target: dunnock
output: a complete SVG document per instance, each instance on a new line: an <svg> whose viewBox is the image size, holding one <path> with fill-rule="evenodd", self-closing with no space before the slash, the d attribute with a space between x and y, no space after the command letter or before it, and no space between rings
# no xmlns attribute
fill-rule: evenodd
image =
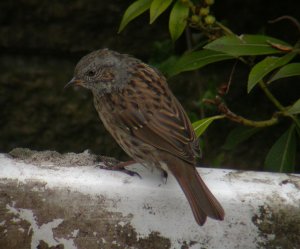
<svg viewBox="0 0 300 249"><path fill-rule="evenodd" d="M170 90L166 81L162 74L150 66L135 58L106 49L102 49L93 52L83 57L78 63L75 69L74 77L68 84L79 85L91 90L93 94L95 107L105 127L128 155L136 161L147 167L156 167L160 169L170 171L176 178L188 200L196 221L200 225L204 224L207 216L222 221L224 217L224 210L209 190L199 175L195 167L197 155L199 154L199 144L187 115L181 105Z"/></svg>

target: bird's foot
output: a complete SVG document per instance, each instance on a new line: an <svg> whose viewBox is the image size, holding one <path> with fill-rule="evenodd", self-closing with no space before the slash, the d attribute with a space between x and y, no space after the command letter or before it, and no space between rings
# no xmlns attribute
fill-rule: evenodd
<svg viewBox="0 0 300 249"><path fill-rule="evenodd" d="M139 177L140 178L142 178L137 172L126 169L125 167L136 163L135 161L131 160L132 161L121 162L117 164L112 167L112 170L120 171L125 173L131 176L135 176L135 175Z"/></svg>
<svg viewBox="0 0 300 249"><path fill-rule="evenodd" d="M107 158L101 158L104 165L98 165L99 168L103 169L116 171L120 171L131 176L135 176L135 175L139 177L139 178L143 178L137 172L126 169L125 167L130 165L136 163L136 162L132 160L130 161L122 162L115 160L107 160Z"/></svg>

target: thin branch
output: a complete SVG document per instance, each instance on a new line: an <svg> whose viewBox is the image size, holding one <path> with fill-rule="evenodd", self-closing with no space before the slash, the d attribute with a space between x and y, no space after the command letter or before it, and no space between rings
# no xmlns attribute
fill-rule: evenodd
<svg viewBox="0 0 300 249"><path fill-rule="evenodd" d="M284 111L285 109L283 105L282 107L282 105L269 90L267 86L262 79L261 81L260 79L259 84L259 85L264 92L268 98L280 111Z"/></svg>
<svg viewBox="0 0 300 249"><path fill-rule="evenodd" d="M278 22L282 20L288 20L290 21L295 25L299 32L300 32L300 25L299 21L295 18L291 16L287 15L286 15L279 17L273 20L267 21L272 24Z"/></svg>
<svg viewBox="0 0 300 249"><path fill-rule="evenodd" d="M226 95L228 93L232 82L233 75L235 71L235 70L238 60L236 60L232 68L229 79L228 84L226 91Z"/></svg>
<svg viewBox="0 0 300 249"><path fill-rule="evenodd" d="M247 126L262 128L272 126L278 123L279 122L278 115L279 114L273 115L273 117L267 120L257 121L252 120L248 119L236 114L229 109L224 102L221 101L220 97L217 96L213 101L212 99L202 100L206 103L216 105L220 113L221 113L228 119L234 122Z"/></svg>

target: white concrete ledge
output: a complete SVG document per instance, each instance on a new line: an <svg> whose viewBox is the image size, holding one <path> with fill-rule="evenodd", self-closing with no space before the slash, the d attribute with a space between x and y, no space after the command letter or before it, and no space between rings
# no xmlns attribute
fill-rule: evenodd
<svg viewBox="0 0 300 249"><path fill-rule="evenodd" d="M86 152L79 154L70 153L62 155L55 152L36 152L24 149L16 149L10 155L0 154L0 248L49 248L92 249L96 248L107 249L121 248L140 249L158 249L162 248L191 249L209 248L224 249L241 248L245 249L256 248L300 248L300 175L294 175L201 168L199 172L211 190L222 204L226 213L225 220L221 222L209 219L203 227L198 226L195 221L185 198L175 179L170 175L165 185L159 172L150 172L139 165L129 167L141 174L142 178L128 176L123 173L103 170L96 167L96 157Z"/></svg>

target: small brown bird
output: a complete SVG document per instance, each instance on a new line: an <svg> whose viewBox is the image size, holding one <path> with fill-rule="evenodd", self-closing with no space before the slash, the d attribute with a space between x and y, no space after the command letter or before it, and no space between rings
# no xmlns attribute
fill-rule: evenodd
<svg viewBox="0 0 300 249"><path fill-rule="evenodd" d="M135 58L106 49L102 49L93 52L83 57L76 66L73 79L67 85L78 85L91 90L93 94L95 107L105 127L128 155L136 161L147 167L156 167L164 171L168 169L176 178L188 200L196 221L200 225L204 224L207 216L222 221L224 217L224 210L209 190L197 172L195 166L197 157L199 153L199 144L187 115L179 102L170 90L165 78L157 70Z"/></svg>

